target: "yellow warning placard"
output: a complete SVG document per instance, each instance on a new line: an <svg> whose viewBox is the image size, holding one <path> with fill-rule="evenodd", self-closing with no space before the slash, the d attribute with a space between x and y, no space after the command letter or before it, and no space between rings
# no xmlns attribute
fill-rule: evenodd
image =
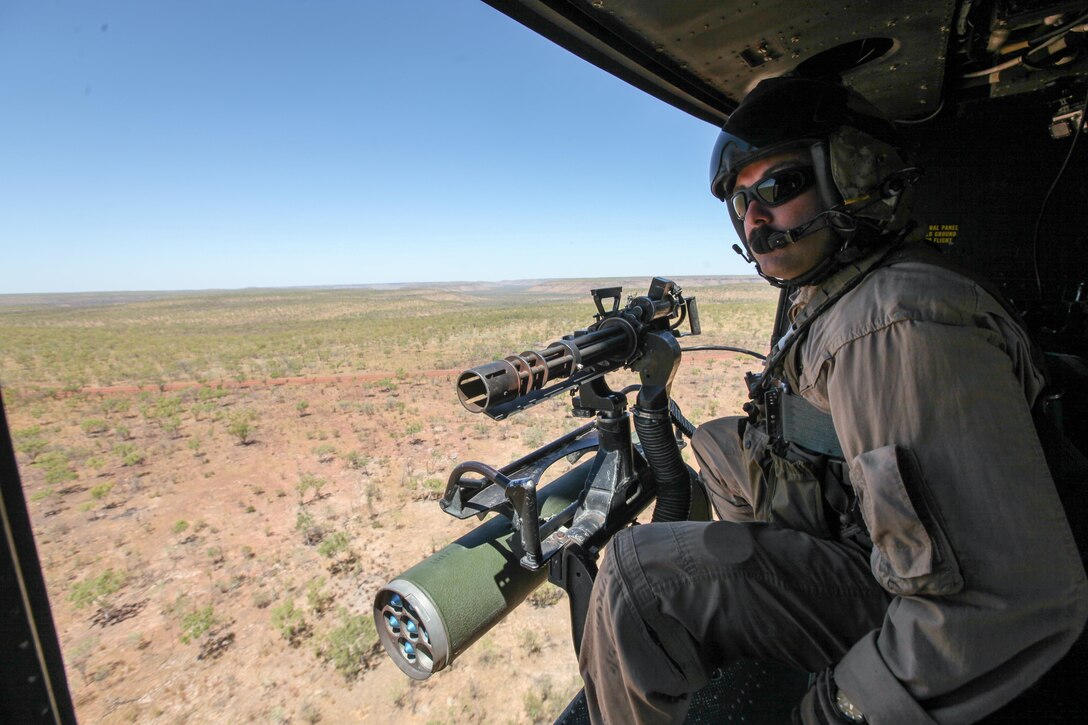
<svg viewBox="0 0 1088 725"><path fill-rule="evenodd" d="M938 244L945 244L949 245L953 244L959 230L959 224L929 224L925 236L926 241Z"/></svg>

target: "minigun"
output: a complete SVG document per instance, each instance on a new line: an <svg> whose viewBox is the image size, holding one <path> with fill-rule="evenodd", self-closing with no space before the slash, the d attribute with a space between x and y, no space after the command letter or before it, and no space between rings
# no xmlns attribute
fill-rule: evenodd
<svg viewBox="0 0 1088 725"><path fill-rule="evenodd" d="M691 335L701 334L695 297L684 298L680 288L670 280L654 277L647 295L631 299L623 310L619 309L622 287L615 287L590 290L597 310L595 325L554 342L541 351L528 351L470 369L459 375L457 390L461 404L471 412L483 412L497 421L560 393L578 387L620 367L629 366L641 371L637 362L653 352L645 348L649 333L660 332L673 333L662 340L673 340L683 334L676 331L688 320ZM612 300L611 310L605 310L605 300Z"/></svg>
<svg viewBox="0 0 1088 725"><path fill-rule="evenodd" d="M629 525L656 498L653 520L709 519L709 503L680 454L680 430L690 436L694 429L669 399L669 390L680 361L679 337L701 333L696 302L669 279L654 278L646 295L634 297L621 308L622 287L591 290L597 311L594 323L539 350L532 350L466 370L457 379L457 393L465 409L499 420L570 390L574 416L595 419L500 469L474 460L454 467L439 505L446 513L458 518L499 514L399 575L376 593L373 610L380 641L399 668L413 679L424 679L442 669L517 606L547 578L568 592L575 651L579 648L599 551L616 532ZM639 373L640 383L616 392L607 385L605 374L625 367ZM562 459L574 463L593 451L593 456L537 490L546 470ZM634 410L628 410L627 395L638 390Z"/></svg>

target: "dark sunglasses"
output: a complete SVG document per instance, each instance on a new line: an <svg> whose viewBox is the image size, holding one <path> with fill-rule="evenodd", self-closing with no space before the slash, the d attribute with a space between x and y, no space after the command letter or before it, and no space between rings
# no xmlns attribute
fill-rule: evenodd
<svg viewBox="0 0 1088 725"><path fill-rule="evenodd" d="M730 198L732 208L737 218L743 220L750 202L755 200L768 207L778 206L794 198L809 188L815 180L812 167L797 167L777 171L746 188L742 188L733 192Z"/></svg>

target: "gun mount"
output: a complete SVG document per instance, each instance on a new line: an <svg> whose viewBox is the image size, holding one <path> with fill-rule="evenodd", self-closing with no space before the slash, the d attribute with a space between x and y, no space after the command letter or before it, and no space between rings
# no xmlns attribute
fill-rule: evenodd
<svg viewBox="0 0 1088 725"><path fill-rule="evenodd" d="M407 675L420 680L443 668L518 605L547 578L565 589L569 596L575 650L579 648L599 551L616 532L629 525L657 497L654 519L709 518L709 505L681 458L667 393L680 361L679 336L700 333L696 300L684 297L678 285L664 278L654 278L648 293L620 308L621 287L593 290L596 323L539 351L529 351L463 372L456 385L465 408L500 419L570 389L575 415L596 419L500 469L474 460L462 463L452 470L440 507L457 518L500 514L411 568L382 588L375 597L374 616L379 636L388 654ZM640 373L641 385L613 392L604 375L625 366ZM538 491L543 476L558 460L574 461L591 452L593 457ZM638 390L638 403L629 412L627 394ZM679 331L686 320L690 331Z"/></svg>

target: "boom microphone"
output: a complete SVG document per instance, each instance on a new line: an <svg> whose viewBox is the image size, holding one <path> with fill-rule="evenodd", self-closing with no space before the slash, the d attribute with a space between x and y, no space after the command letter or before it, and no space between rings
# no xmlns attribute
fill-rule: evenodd
<svg viewBox="0 0 1088 725"><path fill-rule="evenodd" d="M765 234L758 233L762 228L755 230L748 241L748 245L756 254L766 254L785 247L800 240L806 236L813 225L828 213L822 212L804 223L787 230Z"/></svg>

